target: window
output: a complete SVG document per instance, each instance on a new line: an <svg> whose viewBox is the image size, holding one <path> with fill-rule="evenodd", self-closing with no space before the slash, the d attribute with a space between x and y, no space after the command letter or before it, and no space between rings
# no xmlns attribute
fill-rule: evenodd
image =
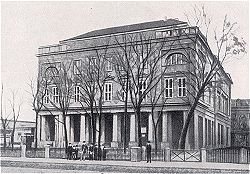
<svg viewBox="0 0 250 174"><path fill-rule="evenodd" d="M112 99L112 83L106 83L104 87L104 101L111 101Z"/></svg>
<svg viewBox="0 0 250 174"><path fill-rule="evenodd" d="M112 58L107 58L106 63L106 70L108 71L112 71Z"/></svg>
<svg viewBox="0 0 250 174"><path fill-rule="evenodd" d="M179 78L178 81L178 96L181 97L186 96L186 78Z"/></svg>
<svg viewBox="0 0 250 174"><path fill-rule="evenodd" d="M140 95L143 95L144 93L147 88L147 81L143 80L145 81L140 82L143 84L140 86ZM146 97L142 96L143 97L144 97L146 101L147 99L147 95L144 96Z"/></svg>
<svg viewBox="0 0 250 174"><path fill-rule="evenodd" d="M186 57L182 54L178 53L175 53L171 55L167 58L167 65L184 64L185 58Z"/></svg>
<svg viewBox="0 0 250 174"><path fill-rule="evenodd" d="M49 103L49 93L48 89L45 89L44 99L44 103L47 104Z"/></svg>
<svg viewBox="0 0 250 174"><path fill-rule="evenodd" d="M79 60L74 60L73 73L76 74L80 74L81 68L81 61Z"/></svg>
<svg viewBox="0 0 250 174"><path fill-rule="evenodd" d="M75 86L74 91L74 102L79 102L80 100L80 87L79 86Z"/></svg>
<svg viewBox="0 0 250 174"><path fill-rule="evenodd" d="M58 103L59 101L59 97L58 88L57 87L53 87L52 89L53 95L53 101L54 103Z"/></svg>
<svg viewBox="0 0 250 174"><path fill-rule="evenodd" d="M172 98L173 96L173 79L171 78L165 80L165 85L166 89L164 90L166 90L165 95L166 98Z"/></svg>

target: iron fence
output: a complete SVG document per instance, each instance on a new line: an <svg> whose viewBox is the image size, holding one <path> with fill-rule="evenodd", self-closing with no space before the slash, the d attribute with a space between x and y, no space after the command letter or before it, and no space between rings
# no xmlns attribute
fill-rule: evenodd
<svg viewBox="0 0 250 174"><path fill-rule="evenodd" d="M185 150L179 149L177 150L170 150L170 161L175 162L199 162L201 161L201 157L200 150Z"/></svg>
<svg viewBox="0 0 250 174"><path fill-rule="evenodd" d="M45 158L45 148L38 148L36 149L32 149L26 150L25 155L27 158Z"/></svg>
<svg viewBox="0 0 250 174"><path fill-rule="evenodd" d="M49 157L52 158L60 158L58 159L66 158L66 155L65 148L50 148L49 151Z"/></svg>
<svg viewBox="0 0 250 174"><path fill-rule="evenodd" d="M21 148L13 148L13 149L10 147L2 148L4 147L0 148L1 153L1 157L21 157Z"/></svg>
<svg viewBox="0 0 250 174"><path fill-rule="evenodd" d="M130 153L130 149L126 149L126 153L124 153L124 149L122 148L105 148L106 154L106 160L117 160L130 161L131 158Z"/></svg>

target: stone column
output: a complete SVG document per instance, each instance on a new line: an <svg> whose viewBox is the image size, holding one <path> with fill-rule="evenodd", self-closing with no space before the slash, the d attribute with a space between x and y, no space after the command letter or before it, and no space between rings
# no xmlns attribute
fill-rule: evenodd
<svg viewBox="0 0 250 174"><path fill-rule="evenodd" d="M130 140L129 145L132 146L137 146L136 139L136 120L135 115L133 112L130 116Z"/></svg>
<svg viewBox="0 0 250 174"><path fill-rule="evenodd" d="M74 116L70 116L70 137L72 144L74 141Z"/></svg>
<svg viewBox="0 0 250 174"><path fill-rule="evenodd" d="M189 141L190 131L191 122L190 122L186 137L185 147L186 149L190 149L190 145ZM187 118L188 112L189 111L183 111L183 128L185 123L185 122Z"/></svg>
<svg viewBox="0 0 250 174"><path fill-rule="evenodd" d="M149 140L152 144L154 141L154 128L152 118L153 120L152 115L153 114L149 113L148 120L148 142ZM155 118L157 115L156 116L157 112L155 112L154 115Z"/></svg>
<svg viewBox="0 0 250 174"><path fill-rule="evenodd" d="M85 115L81 115L80 118L81 118L80 131L80 142L83 143L81 142L86 141L86 131L85 127L86 129L85 124Z"/></svg>
<svg viewBox="0 0 250 174"><path fill-rule="evenodd" d="M45 147L45 158L49 158L49 153L50 147L51 146L47 145Z"/></svg>
<svg viewBox="0 0 250 174"><path fill-rule="evenodd" d="M208 127L204 126L207 124L207 119L206 121L205 117L202 116L203 120L203 147L206 147L206 141L207 137L206 136L207 131L206 128Z"/></svg>
<svg viewBox="0 0 250 174"><path fill-rule="evenodd" d="M64 132L63 117L61 113L58 117L59 121L58 127L59 133L58 131L59 145L57 146L61 147L65 147L64 144L65 139L64 136L65 136Z"/></svg>
<svg viewBox="0 0 250 174"><path fill-rule="evenodd" d="M70 138L70 116L66 116L66 124L67 134L67 138L69 142L71 141Z"/></svg>
<svg viewBox="0 0 250 174"><path fill-rule="evenodd" d="M45 116L41 116L41 125L42 123L41 128L41 141L46 141L45 127Z"/></svg>
<svg viewBox="0 0 250 174"><path fill-rule="evenodd" d="M40 142L41 136L40 138L41 129L40 131L41 128L41 124L40 126L41 122L40 120L41 118L40 114L39 116L38 114L37 125L37 146L40 147Z"/></svg>
<svg viewBox="0 0 250 174"><path fill-rule="evenodd" d="M162 149L164 149L168 147L172 148L171 147L172 141L171 137L172 139L172 133L171 118L171 114L168 112L163 112L162 127Z"/></svg>
<svg viewBox="0 0 250 174"><path fill-rule="evenodd" d="M86 130L85 128L86 132L85 131L86 135L86 142L90 143L88 142L90 142L89 136L89 132L90 130L89 131L90 127L89 123L90 125L89 119L90 118L85 116L86 120Z"/></svg>
<svg viewBox="0 0 250 174"><path fill-rule="evenodd" d="M118 147L118 116L116 112L114 115L113 113L113 138L111 143L111 147Z"/></svg>
<svg viewBox="0 0 250 174"><path fill-rule="evenodd" d="M194 111L194 142L195 146L194 149L199 149L199 145L198 130L198 115L197 111Z"/></svg>
<svg viewBox="0 0 250 174"><path fill-rule="evenodd" d="M104 114L101 120L101 144L105 143L105 117Z"/></svg>

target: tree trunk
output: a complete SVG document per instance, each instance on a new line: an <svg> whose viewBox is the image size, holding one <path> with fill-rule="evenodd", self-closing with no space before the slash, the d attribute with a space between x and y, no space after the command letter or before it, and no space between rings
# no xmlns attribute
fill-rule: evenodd
<svg viewBox="0 0 250 174"><path fill-rule="evenodd" d="M91 115L91 119L92 133L92 143L94 143L95 145L96 141L96 121L93 110L93 103L92 101L90 105Z"/></svg>
<svg viewBox="0 0 250 174"><path fill-rule="evenodd" d="M141 147L142 147L141 131L141 113L139 105L136 109L137 120L138 126L138 146Z"/></svg>
<svg viewBox="0 0 250 174"><path fill-rule="evenodd" d="M11 145L13 151L14 148L14 135L16 123L16 120L14 120L13 125L13 129L11 133Z"/></svg>
<svg viewBox="0 0 250 174"><path fill-rule="evenodd" d="M67 154L68 140L67 134L66 121L66 117L65 113L62 113L63 119L64 128L65 142L65 151Z"/></svg>

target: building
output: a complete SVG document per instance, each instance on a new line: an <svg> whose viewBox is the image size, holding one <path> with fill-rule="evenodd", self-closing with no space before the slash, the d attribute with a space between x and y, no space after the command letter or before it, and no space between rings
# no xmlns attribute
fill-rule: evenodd
<svg viewBox="0 0 250 174"><path fill-rule="evenodd" d="M250 145L250 100L248 99L234 99L232 100L231 111L232 112L231 119L232 117L231 124L231 143L233 147L243 146L246 147L246 146L249 147Z"/></svg>
<svg viewBox="0 0 250 174"><path fill-rule="evenodd" d="M17 121L16 123L14 135L14 146L20 147L21 143L26 144L27 148L30 148L32 145L33 140L34 142L34 135L36 122L26 121ZM11 147L11 135L13 128L13 124L14 124L13 120L7 120L6 135L6 143L7 147ZM2 123L1 126L1 147L3 147L4 137Z"/></svg>
<svg viewBox="0 0 250 174"><path fill-rule="evenodd" d="M180 72L194 72L200 73L198 66L202 65L207 60L216 60L216 58L212 53L203 34L199 31L198 27L191 27L186 24L188 23L173 19L162 20L110 28L92 31L72 38L60 41L59 44L39 47L37 56L39 61L39 75L40 79L46 79L46 85L44 101L45 107L40 112L38 128L38 140L40 147L50 143L55 147L64 147L64 129L62 123L64 118L61 111L54 108L59 102L59 88L53 84L53 78L47 78L52 75L55 81L59 69L65 68L65 62L70 65L73 80L79 72L78 71L87 60L91 62L95 65L96 61L101 61L103 57L96 54L99 50L105 57L106 65L107 76L115 78L110 78L105 82L103 94L103 113L101 123L97 121L96 126L101 125L101 142L112 147L122 147L125 136L128 146L138 146L138 121L130 99L128 105L128 115L125 120L123 117L124 109L124 103L117 96L122 87L117 83L115 67L112 63L114 54L118 55L119 46L124 46L128 35L135 39L127 42L131 44L140 42L140 36L145 37L151 37L150 44L160 45L162 50L157 50L161 56L159 62L157 62L157 72L162 73L162 77L159 82L160 86L158 91L164 91L154 111L156 116L159 120L156 134L159 147L162 148L169 147L174 149L178 148L178 143L184 121L190 108L190 104L193 100L191 96L194 93L193 84L186 78L191 77L191 73L187 77ZM204 93L195 110L193 119L191 120L186 143L186 148L197 149L203 147L219 147L230 146L230 134L231 130L230 123L231 79L229 74L224 71L223 67L219 64L219 69L208 88ZM72 91L72 97L69 108L67 109L66 124L67 135L69 142L75 143L84 141L91 142L93 133L90 128L91 124L91 120L85 115L91 111L88 107L83 108L79 101L81 93L80 88L76 85ZM153 121L151 110L151 106L145 94L141 107L141 129L142 145L145 145L148 140L154 141ZM139 56L139 63L144 62L143 51L132 50L130 56ZM138 93L143 93L149 85L143 82ZM144 69L149 65L142 63ZM138 46L140 50L144 46ZM91 66L85 70L91 69Z"/></svg>

